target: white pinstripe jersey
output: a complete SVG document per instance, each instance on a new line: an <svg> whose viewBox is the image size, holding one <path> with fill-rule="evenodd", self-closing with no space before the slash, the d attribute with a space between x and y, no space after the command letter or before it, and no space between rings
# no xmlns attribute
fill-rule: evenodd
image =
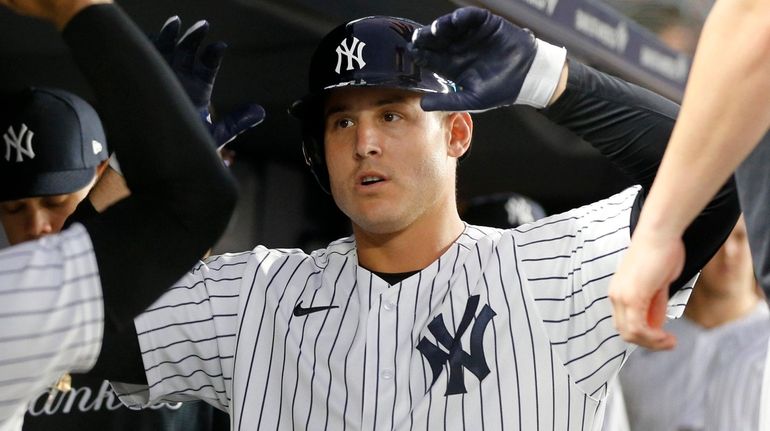
<svg viewBox="0 0 770 431"><path fill-rule="evenodd" d="M86 371L94 365L100 351L103 331L103 306L101 286L96 260L88 233L82 225L77 224L60 234L25 243L0 251L0 430L20 429L21 420L28 401L36 397L66 371Z"/></svg>
<svg viewBox="0 0 770 431"><path fill-rule="evenodd" d="M455 430L568 430L593 429L608 381L624 360L628 347L613 329L607 292L609 278L628 243L630 210L638 189L631 189L603 201L509 231L470 225L442 256L418 273L392 286L358 265L354 238L343 239L309 255L297 250L270 250L260 247L251 252L214 257L193 270L136 321L149 388L116 384L125 402L140 403L201 398L230 411L233 430L277 429L348 430Z"/></svg>

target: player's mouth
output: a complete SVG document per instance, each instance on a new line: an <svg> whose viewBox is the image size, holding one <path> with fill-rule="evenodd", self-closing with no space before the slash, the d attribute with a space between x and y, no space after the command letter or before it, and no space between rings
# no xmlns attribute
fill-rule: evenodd
<svg viewBox="0 0 770 431"><path fill-rule="evenodd" d="M374 187L383 183L387 181L387 177L381 174L373 172L367 172L358 176L356 182L357 186L362 188L367 189Z"/></svg>
<svg viewBox="0 0 770 431"><path fill-rule="evenodd" d="M360 184L365 186L377 183L383 181L384 181L384 179L376 176L367 176L362 178Z"/></svg>

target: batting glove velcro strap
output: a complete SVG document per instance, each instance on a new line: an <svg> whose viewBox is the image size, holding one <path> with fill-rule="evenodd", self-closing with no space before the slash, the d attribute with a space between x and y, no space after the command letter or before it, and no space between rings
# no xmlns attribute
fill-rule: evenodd
<svg viewBox="0 0 770 431"><path fill-rule="evenodd" d="M536 38L537 52L529 72L524 80L521 90L514 104L522 104L532 106L539 109L546 107L554 93L560 79L562 69L566 60L566 49L552 45Z"/></svg>

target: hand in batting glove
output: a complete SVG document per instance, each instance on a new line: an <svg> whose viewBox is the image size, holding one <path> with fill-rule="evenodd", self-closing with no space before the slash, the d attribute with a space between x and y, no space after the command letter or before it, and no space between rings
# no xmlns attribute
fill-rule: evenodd
<svg viewBox="0 0 770 431"><path fill-rule="evenodd" d="M524 104L540 108L545 107L556 89L566 57L566 51L535 38L529 30L519 28L501 17L476 7L466 7L439 18L430 25L415 30L410 48L418 63L436 73L458 84L458 92L445 94L426 94L422 100L422 107L427 111L482 111L515 104Z"/></svg>
<svg viewBox="0 0 770 431"><path fill-rule="evenodd" d="M265 110L257 104L244 105L227 114L214 123L209 112L209 106L214 83L227 45L220 41L207 45L198 56L200 46L208 31L209 25L207 21L198 21L180 37L181 20L176 16L168 19L161 29L159 35L153 39L155 46L171 67L190 98L220 149L245 131L257 125L264 119Z"/></svg>

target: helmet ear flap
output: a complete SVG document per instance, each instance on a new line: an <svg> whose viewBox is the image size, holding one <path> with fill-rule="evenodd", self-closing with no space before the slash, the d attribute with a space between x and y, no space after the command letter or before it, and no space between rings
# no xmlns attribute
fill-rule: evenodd
<svg viewBox="0 0 770 431"><path fill-rule="evenodd" d="M305 162L309 167L316 180L324 192L331 195L330 188L330 184L328 172L325 161L325 157L323 145L323 138L317 127L303 127L303 133L302 150Z"/></svg>

